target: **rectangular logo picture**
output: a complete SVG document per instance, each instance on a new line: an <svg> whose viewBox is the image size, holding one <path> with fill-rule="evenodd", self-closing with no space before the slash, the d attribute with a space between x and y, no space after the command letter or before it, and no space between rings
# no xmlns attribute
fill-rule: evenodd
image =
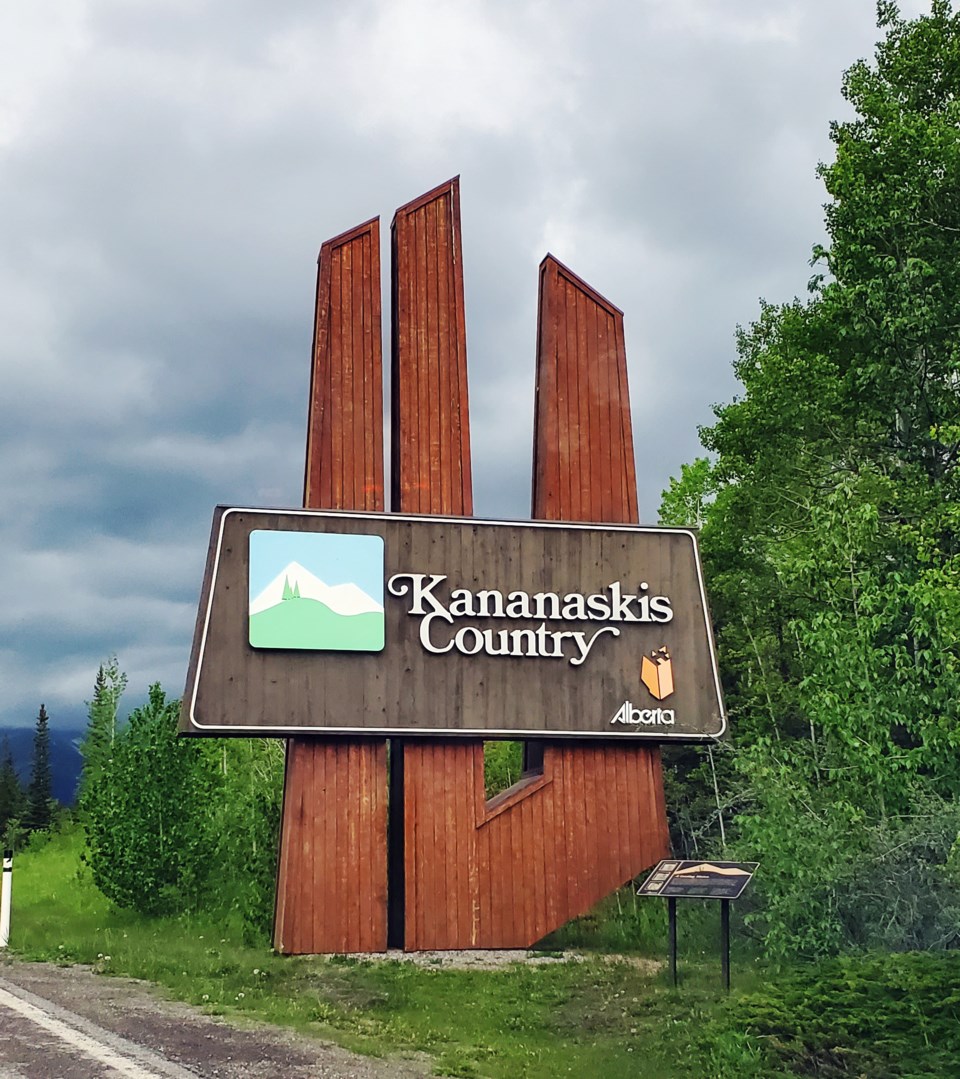
<svg viewBox="0 0 960 1079"><path fill-rule="evenodd" d="M380 652L384 646L384 542L381 536L253 530L249 539L249 644L259 649Z"/></svg>

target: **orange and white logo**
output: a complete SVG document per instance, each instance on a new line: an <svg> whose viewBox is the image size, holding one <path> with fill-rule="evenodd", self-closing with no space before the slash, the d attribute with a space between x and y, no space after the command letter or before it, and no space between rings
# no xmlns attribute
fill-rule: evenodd
<svg viewBox="0 0 960 1079"><path fill-rule="evenodd" d="M675 689L671 658L667 646L663 645L648 656L643 656L641 667L641 681L655 699L663 700L672 694Z"/></svg>

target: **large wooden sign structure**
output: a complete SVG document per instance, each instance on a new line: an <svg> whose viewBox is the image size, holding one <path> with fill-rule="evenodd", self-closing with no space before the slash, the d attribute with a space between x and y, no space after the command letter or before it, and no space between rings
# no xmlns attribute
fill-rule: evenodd
<svg viewBox="0 0 960 1079"><path fill-rule="evenodd" d="M473 523L464 312L458 181L453 179L397 211L392 228L392 508L384 514L378 219L322 244L319 262L303 511L217 510L181 725L186 734L289 733L275 921L275 945L281 953L527 947L669 853L658 742L673 737L700 739L722 735L724 720L694 539L684 531L639 528L622 313L549 255L540 268L532 523ZM484 737L528 738L522 780L490 801L484 796ZM349 583L322 581L303 564L315 551L350 561ZM340 641L336 662L322 656L328 630ZM316 621L319 605L339 619L333 629Z"/></svg>

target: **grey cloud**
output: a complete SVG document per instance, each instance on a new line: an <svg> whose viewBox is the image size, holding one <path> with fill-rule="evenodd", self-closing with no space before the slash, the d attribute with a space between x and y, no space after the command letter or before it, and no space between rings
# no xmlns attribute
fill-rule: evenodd
<svg viewBox="0 0 960 1079"><path fill-rule="evenodd" d="M756 316L758 295L787 300L805 287L810 246L820 237L822 192L813 176L817 158L828 156L827 123L841 111L840 71L872 47L872 14L857 0L829 5L742 3L732 15L700 0L446 6L427 0L341 4L88 0L56 38L57 65L43 60L43 34L23 37L36 60L16 68L21 105L0 116L0 367L7 392L0 403L2 590L1 725L35 714L39 700L68 711L89 695L98 660L117 650L136 698L155 679L180 692L213 504L297 504L300 494L316 254L321 240L380 213L386 276L392 208L461 172L476 508L484 516L524 516L529 507L538 262L549 248L625 311L643 519L654 520L660 489L698 450L696 425L710 420L710 404L732 396L733 326ZM406 18L415 65L392 50L390 34Z"/></svg>

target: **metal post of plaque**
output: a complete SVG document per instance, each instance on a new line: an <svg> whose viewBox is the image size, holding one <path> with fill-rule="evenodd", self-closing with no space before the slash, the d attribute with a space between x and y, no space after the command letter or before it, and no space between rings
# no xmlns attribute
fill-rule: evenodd
<svg viewBox="0 0 960 1079"><path fill-rule="evenodd" d="M677 940L676 897L670 896L668 901L669 945L671 979L674 987L678 986Z"/></svg>
<svg viewBox="0 0 960 1079"><path fill-rule="evenodd" d="M725 991L730 991L730 902L740 897L756 871L758 863L738 863L722 861L702 861L667 859L657 865L637 892L639 896L664 898L668 899L669 943L671 979L674 986L678 984L676 898L721 900L721 975Z"/></svg>

